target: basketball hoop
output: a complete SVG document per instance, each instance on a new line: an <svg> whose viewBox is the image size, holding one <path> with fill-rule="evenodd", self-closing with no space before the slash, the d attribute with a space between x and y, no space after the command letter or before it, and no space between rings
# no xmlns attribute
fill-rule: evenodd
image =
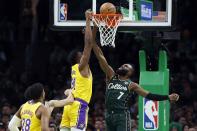
<svg viewBox="0 0 197 131"><path fill-rule="evenodd" d="M101 45L103 46L107 46L108 45L114 47L115 47L115 37L117 29L122 18L122 15L120 14L93 14L92 17L92 19L98 27L99 28L100 36Z"/></svg>

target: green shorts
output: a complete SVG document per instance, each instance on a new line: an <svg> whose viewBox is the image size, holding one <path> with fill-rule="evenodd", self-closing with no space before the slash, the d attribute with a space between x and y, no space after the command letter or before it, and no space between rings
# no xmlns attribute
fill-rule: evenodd
<svg viewBox="0 0 197 131"><path fill-rule="evenodd" d="M128 111L121 111L117 112L113 111L107 111L105 115L107 131L131 131L131 121L130 112Z"/></svg>

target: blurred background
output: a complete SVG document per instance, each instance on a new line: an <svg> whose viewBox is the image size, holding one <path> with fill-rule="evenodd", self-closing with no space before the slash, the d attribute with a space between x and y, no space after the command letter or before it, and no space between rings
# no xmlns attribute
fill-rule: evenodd
<svg viewBox="0 0 197 131"><path fill-rule="evenodd" d="M82 50L84 45L83 40L84 37L81 31L71 32L55 32L49 29L49 0L16 0L12 1L2 0L0 2L0 131L6 131L9 120L17 110L21 104L25 102L23 94L27 86L35 82L41 82L45 85L45 89L47 93L46 99L60 99L64 98L63 90L70 88L70 66L67 61L67 57L71 50L78 48ZM118 33L116 37L116 48L103 48L104 53L111 66L115 69L124 63L131 63L135 65L136 72L132 80L138 83L139 73L138 50L145 49L149 55L149 69L154 70L157 65L157 54L160 47L158 43L163 42L168 52L169 60L168 62L170 70L170 92L175 92L181 95L179 102L171 104L170 131L187 131L190 127L190 131L197 131L197 58L197 27L196 25L197 21L196 0L178 0L177 22L176 31L181 35L180 40L161 41L153 43L146 39L146 35L140 32L134 33ZM92 52L90 64L94 77L93 90L93 96L90 105L88 131L105 130L104 109L105 78L104 74L100 69L97 61ZM134 93L131 101L132 105L130 109L132 113L132 131L137 131L138 121L137 98ZM50 121L51 131L57 131L61 120L62 109L56 109L54 112Z"/></svg>

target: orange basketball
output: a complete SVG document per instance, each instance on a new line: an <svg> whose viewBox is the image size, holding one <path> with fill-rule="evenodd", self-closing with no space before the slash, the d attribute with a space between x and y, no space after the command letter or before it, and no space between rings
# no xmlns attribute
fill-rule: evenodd
<svg viewBox="0 0 197 131"><path fill-rule="evenodd" d="M103 14L115 14L116 12L116 7L111 3L107 2L103 4L102 4L100 8L100 13Z"/></svg>

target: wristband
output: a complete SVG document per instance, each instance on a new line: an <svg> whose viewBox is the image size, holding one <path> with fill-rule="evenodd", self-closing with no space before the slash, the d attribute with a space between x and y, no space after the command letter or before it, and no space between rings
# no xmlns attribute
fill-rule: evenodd
<svg viewBox="0 0 197 131"><path fill-rule="evenodd" d="M169 96L167 95L161 95L149 93L145 98L152 100L160 101L169 100Z"/></svg>

